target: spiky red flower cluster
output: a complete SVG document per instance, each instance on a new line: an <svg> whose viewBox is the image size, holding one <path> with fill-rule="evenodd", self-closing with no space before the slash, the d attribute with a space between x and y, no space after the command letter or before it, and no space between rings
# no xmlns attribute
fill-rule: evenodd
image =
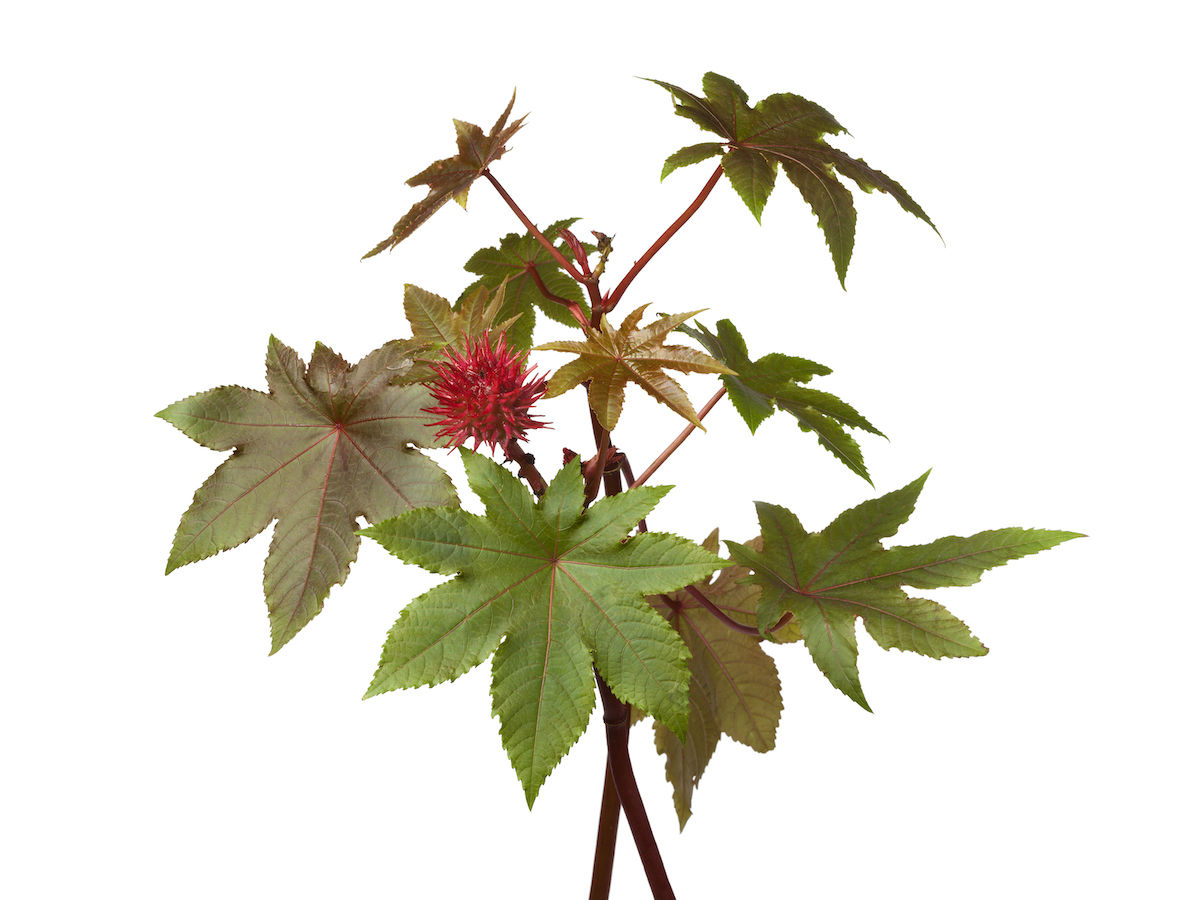
<svg viewBox="0 0 1200 900"><path fill-rule="evenodd" d="M473 343L469 338L462 354L449 347L444 350L446 361L432 365L438 379L431 385L431 392L438 405L422 410L442 417L437 437L450 437L450 446L456 447L473 438L475 450L484 443L494 450L497 445L504 447L514 438L525 440L527 430L546 426L529 415L531 407L545 392L547 379L525 368L527 354L512 353L507 346L506 337L501 332L493 348L487 332Z"/></svg>

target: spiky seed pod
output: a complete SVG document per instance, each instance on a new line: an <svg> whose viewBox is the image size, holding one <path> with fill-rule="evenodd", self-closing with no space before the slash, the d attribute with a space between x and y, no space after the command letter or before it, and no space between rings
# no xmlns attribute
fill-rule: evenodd
<svg viewBox="0 0 1200 900"><path fill-rule="evenodd" d="M422 410L442 417L433 427L441 426L436 436L450 438L450 447L456 447L473 438L476 451L482 442L494 450L496 446L504 447L513 439L526 440L526 430L547 426L530 415L531 406L545 394L547 378L537 378L534 371L525 369L527 353L511 353L503 333L499 335L493 348L488 332L474 342L469 339L462 354L448 347L443 351L446 361L432 364L437 379L431 384L431 393L438 405Z"/></svg>

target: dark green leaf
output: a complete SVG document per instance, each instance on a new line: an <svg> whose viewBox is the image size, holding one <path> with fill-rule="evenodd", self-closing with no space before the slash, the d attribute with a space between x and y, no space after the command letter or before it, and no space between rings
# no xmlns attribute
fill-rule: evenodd
<svg viewBox="0 0 1200 900"><path fill-rule="evenodd" d="M854 620L862 618L868 634L884 648L897 648L936 658L978 656L988 652L963 623L942 606L928 599L908 597L901 586L927 588L976 583L983 571L1081 536L1072 532L1017 529L984 532L968 538L948 537L922 546L884 548L880 540L892 536L911 515L928 473L906 487L845 511L821 532L807 534L791 511L768 503L757 503L763 540L761 550L726 541L734 560L753 571L750 581L763 589L757 612L759 626L764 632L785 613L793 614L814 661L833 685L869 710L859 679Z"/></svg>
<svg viewBox="0 0 1200 900"><path fill-rule="evenodd" d="M726 174L734 188L760 223L762 211L773 189L775 183L777 162L758 153L749 152L742 148L735 146L723 157L722 165Z"/></svg>
<svg viewBox="0 0 1200 900"><path fill-rule="evenodd" d="M722 155L724 151L724 145L717 143L702 143L685 147L668 157L664 164L660 179L661 180L676 169L697 163L709 158Z"/></svg>
<svg viewBox="0 0 1200 900"><path fill-rule="evenodd" d="M522 316L509 333L509 345L517 350L527 350L531 347L535 321L535 307L553 320L572 326L578 324L566 307L547 298L537 285L537 277L552 294L577 303L587 316L591 313L579 283L566 273L533 235L511 233L502 239L498 247L485 248L475 252L464 268L481 277L463 292L465 297L482 285L493 288L505 283L505 301L497 316L501 320L517 316ZM561 228L569 228L578 219L570 218L554 222L542 233L553 241ZM571 250L564 242L556 246L569 259L573 257ZM584 244L585 251L595 249L590 244Z"/></svg>
<svg viewBox="0 0 1200 900"><path fill-rule="evenodd" d="M676 328L697 340L715 357L734 370L737 374L723 374L721 378L733 404L752 432L778 408L794 416L803 430L815 432L821 444L849 468L870 483L870 478L857 442L845 432L843 426L861 429L883 436L881 432L853 408L833 395L800 386L816 375L830 375L831 369L809 360L773 353L754 361L750 360L744 339L729 320L719 320L715 335L697 321L694 327L682 324Z"/></svg>
<svg viewBox="0 0 1200 900"><path fill-rule="evenodd" d="M893 195L902 208L936 228L921 208L895 180L827 144L824 137L846 132L826 109L794 93L771 94L751 109L745 92L730 79L710 72L703 77L703 98L667 82L653 81L671 93L676 113L723 137L728 148L721 163L733 187L759 221L775 180L776 167L780 165L817 216L842 287L853 250L856 219L852 196L834 172L850 179L865 191L878 190ZM663 173L718 153L721 145L704 144L684 149L669 157Z"/></svg>

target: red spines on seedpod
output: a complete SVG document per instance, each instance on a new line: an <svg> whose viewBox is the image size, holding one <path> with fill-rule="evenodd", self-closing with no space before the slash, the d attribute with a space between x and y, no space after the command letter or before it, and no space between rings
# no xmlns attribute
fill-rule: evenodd
<svg viewBox="0 0 1200 900"><path fill-rule="evenodd" d="M499 335L493 348L489 334L485 333L475 341L467 340L465 349L461 354L448 346L443 350L446 360L432 365L437 378L431 385L431 394L438 405L422 410L442 417L433 427L442 426L435 436L450 438L450 447L458 447L473 438L476 451L482 442L494 450L496 446L506 447L512 439L526 440L526 430L547 426L530 415L530 409L545 393L547 378L536 378L536 372L525 369L527 353L516 354L509 351L504 333Z"/></svg>

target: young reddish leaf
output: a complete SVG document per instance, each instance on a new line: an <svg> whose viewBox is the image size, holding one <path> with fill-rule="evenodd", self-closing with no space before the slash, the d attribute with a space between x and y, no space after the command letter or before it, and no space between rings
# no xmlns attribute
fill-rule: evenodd
<svg viewBox="0 0 1200 900"><path fill-rule="evenodd" d="M676 113L695 122L703 129L722 136L728 149L721 164L730 182L759 222L775 180L776 167L780 165L817 217L843 288L853 248L856 218L852 195L836 177L835 172L850 179L865 192L876 190L892 195L903 209L921 219L937 231L929 217L897 182L863 162L826 144L824 136L845 133L845 129L824 108L795 94L779 93L767 97L751 108L743 89L724 76L708 73L703 77L704 98L662 81L653 81L671 93ZM662 177L677 167L704 159L698 148L718 147L705 155L716 155L722 145L706 144L685 148L668 158Z"/></svg>
<svg viewBox="0 0 1200 900"><path fill-rule="evenodd" d="M722 374L722 381L735 407L753 433L778 408L794 416L802 430L815 432L821 444L856 474L871 483L859 444L842 429L843 425L885 436L853 408L833 395L800 386L799 382L808 382L813 376L830 374L832 370L809 360L773 353L754 361L750 360L744 339L729 320L719 320L715 335L699 322L693 327L682 324L676 328L697 340L716 358L736 370L736 374Z"/></svg>
<svg viewBox="0 0 1200 900"><path fill-rule="evenodd" d="M464 267L469 271L482 277L466 289L456 308L474 291L483 286L493 288L506 284L505 300L498 314L500 318L520 317L515 327L509 331L509 345L518 350L530 350L535 321L535 307L553 320L575 327L576 320L566 307L545 297L537 284L537 278L552 294L577 303L586 316L591 313L578 282L562 270L547 250L529 233L522 235L511 233L501 240L498 247L483 248L474 254ZM561 228L569 228L577 219L571 218L554 222L543 231L553 241ZM572 259L574 254L564 241L557 246L566 258ZM591 244L583 244L585 251L596 249Z"/></svg>
<svg viewBox="0 0 1200 900"><path fill-rule="evenodd" d="M761 637L735 632L717 619L687 590L647 598L683 638L691 654L690 712L686 740L682 741L660 723L655 723L656 747L666 758L667 779L674 786L674 800L681 831L691 814L691 797L722 733L762 753L775 748L775 735L783 706L778 675L774 661L760 648ZM762 588L745 580L751 571L735 563L721 570L711 584L698 585L708 599L730 617L752 625ZM703 545L716 547L716 531ZM757 538L746 546L761 546Z"/></svg>
<svg viewBox="0 0 1200 900"><path fill-rule="evenodd" d="M858 676L855 618L862 618L868 634L885 649L897 648L936 658L986 655L987 650L964 624L941 605L927 599L908 597L900 588L904 585L927 588L976 583L983 571L1083 535L1071 532L1017 529L984 532L968 538L947 537L923 546L883 548L880 540L894 535L911 514L928 473L908 486L845 511L821 532L806 533L791 510L766 503L757 504L763 539L761 550L726 541L733 558L755 572L749 580L764 590L757 611L758 625L764 632L786 612L792 612L814 661L833 685L869 710Z"/></svg>
<svg viewBox="0 0 1200 900"><path fill-rule="evenodd" d="M730 369L708 355L686 347L663 344L672 329L700 311L687 312L660 318L643 329L636 328L648 304L631 311L618 330L614 329L605 317L601 319L600 329L588 329L585 342L559 341L543 344L533 349L562 351L578 354L578 358L559 369L551 376L546 397L556 397L587 380L589 404L603 427L610 431L614 430L623 407L625 385L635 383L659 402L664 403L692 423L703 427L681 386L662 371L665 367L687 372L732 373Z"/></svg>
<svg viewBox="0 0 1200 900"><path fill-rule="evenodd" d="M594 704L593 664L620 699L643 708L681 737L687 726L688 651L676 632L647 605L645 595L676 589L707 577L723 564L717 556L688 541L664 533L629 534L665 494L668 487L638 488L600 500L585 510L583 478L577 463L562 468L538 502L521 482L487 457L461 450L470 485L486 506L486 517L454 509L416 510L362 531L401 559L456 578L411 601L389 633L377 672L366 696L454 679L495 653L492 668L493 713L501 720L501 739L532 806L541 784L582 733Z"/></svg>
<svg viewBox="0 0 1200 900"><path fill-rule="evenodd" d="M391 342L352 366L327 347L318 343L307 367L292 349L271 337L267 357L268 394L235 386L220 387L182 400L156 414L198 442L214 450L237 449L198 490L177 531L167 565L167 572L239 545L278 520L266 562L264 582L274 654L320 611L333 585L344 583L358 548L356 517L378 522L417 507L458 505L450 477L435 463L416 451L413 446L431 446L433 417L420 411L431 402L428 390L420 385L398 386L390 383L411 352L402 342Z"/></svg>
<svg viewBox="0 0 1200 900"><path fill-rule="evenodd" d="M438 160L406 182L409 186L427 185L429 189L427 196L412 207L395 225L391 235L362 257L366 259L395 246L410 235L448 201L452 198L465 208L470 185L496 160L507 151L506 142L523 126L524 116L507 125L515 100L515 90L505 110L486 136L478 126L455 119L458 152L454 157Z"/></svg>

